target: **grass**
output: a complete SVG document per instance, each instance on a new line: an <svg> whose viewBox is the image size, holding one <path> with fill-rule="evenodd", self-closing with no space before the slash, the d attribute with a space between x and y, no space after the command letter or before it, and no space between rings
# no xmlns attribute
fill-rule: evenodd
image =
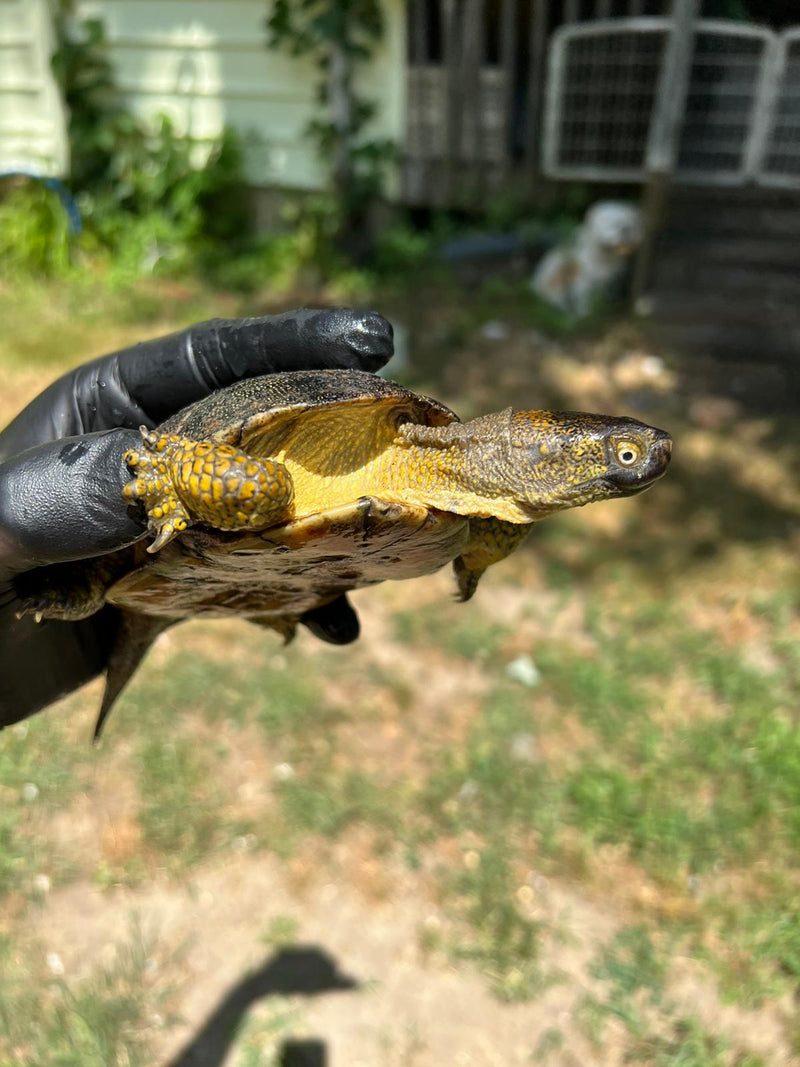
<svg viewBox="0 0 800 1067"><path fill-rule="evenodd" d="M166 1006L172 991L160 981L152 982L151 977L156 963L152 954L154 949L135 922L127 940L115 946L113 963L97 968L82 979L62 976L63 965L51 956L47 966L41 946L31 944L24 953L7 938L0 940L0 1062L9 1067L144 1067L152 1062L151 1033L171 1023Z"/></svg>
<svg viewBox="0 0 800 1067"><path fill-rule="evenodd" d="M135 767L142 800L138 815L145 846L161 854L172 869L188 868L209 854L219 843L227 821L219 816L225 800L213 773L214 754L198 749L196 744L186 738L174 737L166 741L156 738L146 738L138 749L135 760Z"/></svg>
<svg viewBox="0 0 800 1067"><path fill-rule="evenodd" d="M443 611L426 612L404 610L395 612L392 618L392 628L395 639L402 644L432 644L450 656L468 660L486 660L496 656L509 635L508 627L495 622L487 622L464 616L464 609L458 604L443 617Z"/></svg>
<svg viewBox="0 0 800 1067"><path fill-rule="evenodd" d="M44 857L35 846L36 839L47 834L48 820L72 799L86 777L89 760L68 734L63 719L41 717L16 725L5 732L0 750L0 891L0 898L13 892L31 895L35 875L46 874L51 879L62 880L69 876L71 864L66 850L60 848L58 840L50 839Z"/></svg>
<svg viewBox="0 0 800 1067"><path fill-rule="evenodd" d="M795 863L800 837L800 747L797 712L800 702L800 596L785 509L764 510L762 526L737 520L738 507L757 508L718 459L729 447L724 432L703 437L723 539L692 526L700 473L678 459L669 484L634 502L613 528L580 514L549 520L467 606L427 599L424 584L363 595L386 635L340 651L322 648L304 633L287 649L261 629L212 624L175 628L122 698L98 753L66 711L85 708L85 697L0 735L0 934L0 1064L145 1063L156 994L144 972L145 949L79 980L52 977L27 951L26 935L49 900L33 887L42 873L57 887L74 878L105 888L149 885L157 868L178 883L221 863L241 839L254 854L269 852L289 872L307 855L320 879L360 881L358 843L380 867L401 873L442 920L422 936L431 953L442 951L456 970L477 969L497 998L510 1002L542 997L554 981L573 982L553 964L552 943L571 931L529 905L537 875L613 915L615 932L584 971L583 1030L599 1040L613 1021L628 1061L676 1067L753 1067L769 1061L674 1002L672 990L681 959L691 958L716 999L749 1012L772 1011L800 993L800 890ZM10 375L48 374L88 353L220 311L201 290L178 293L174 307L144 286L140 305L121 323L114 295L107 306L57 285L41 322L29 313L41 295L0 293L1 358ZM80 803L131 823L130 850L122 857L105 855L99 815L97 858L70 849L68 819ZM280 1009L249 1020L236 1043L242 1062L269 1062L290 1022ZM536 1037L539 1063L571 1054L572 1025L558 1023ZM465 355L463 373L485 409L516 399L493 394ZM530 687L505 675L505 666L524 653L539 671ZM270 944L287 944L298 934L286 916L264 935ZM789 1017L781 1056L800 1055L800 1023ZM104 760L114 761L113 787L99 774ZM680 415L667 411L681 439ZM583 405L579 392L562 406Z"/></svg>

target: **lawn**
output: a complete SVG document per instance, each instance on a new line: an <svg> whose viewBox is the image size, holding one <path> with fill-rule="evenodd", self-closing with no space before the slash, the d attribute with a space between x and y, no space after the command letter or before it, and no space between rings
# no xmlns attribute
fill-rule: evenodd
<svg viewBox="0 0 800 1067"><path fill-rule="evenodd" d="M800 1055L800 732L800 498L796 417L749 409L710 362L658 350L635 323L612 323L556 339L541 332L518 292L493 288L466 302L446 289L421 301L380 293L374 303L409 326L413 358L402 379L450 404L465 417L511 404L632 414L673 432L676 453L669 474L652 492L547 519L517 554L492 570L469 605L455 603L450 573L355 594L364 629L357 646L332 650L304 633L289 647L244 622L188 623L162 637L113 714L98 749L89 744L100 691L98 682L0 736L0 1059L2 1067L217 1063L250 1064L323 1063L323 1042L333 1067L371 1065L640 1063L679 1067L752 1067L795 1062ZM143 285L113 295L81 285L0 293L1 418L3 422L62 369L90 356L212 315L259 312L263 305L189 285ZM316 983L298 990L292 962L311 960Z"/></svg>

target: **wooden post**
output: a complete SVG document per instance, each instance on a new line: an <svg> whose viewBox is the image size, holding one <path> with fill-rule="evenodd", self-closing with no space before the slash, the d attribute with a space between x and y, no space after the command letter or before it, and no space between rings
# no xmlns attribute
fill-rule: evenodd
<svg viewBox="0 0 800 1067"><path fill-rule="evenodd" d="M445 148L446 154L443 178L445 187L444 203L452 203L455 181L455 175L458 171L456 162L460 155L463 116L461 74L461 37L460 0L441 0L440 12L443 49L443 67L445 78Z"/></svg>
<svg viewBox="0 0 800 1067"><path fill-rule="evenodd" d="M646 185L643 203L644 235L635 263L632 284L632 298L634 303L643 295L649 279L656 236L663 219L670 182L676 166L694 48L694 24L699 12L701 0L672 0L671 31L663 54L650 125L646 154Z"/></svg>
<svg viewBox="0 0 800 1067"><path fill-rule="evenodd" d="M485 139L482 85L482 68L485 62L484 15L484 0L465 0L463 33L459 75L461 81L462 131L461 152L464 163L469 160L468 175L468 188L470 201L483 189L484 175Z"/></svg>
<svg viewBox="0 0 800 1067"><path fill-rule="evenodd" d="M507 128L504 158L502 164L504 179L508 176L511 167L513 130L512 125L512 118L514 106L515 82L517 65L516 58L516 30L517 0L503 0L500 40L500 64L506 80L503 105L507 124Z"/></svg>
<svg viewBox="0 0 800 1067"><path fill-rule="evenodd" d="M529 67L527 83L527 112L525 157L530 175L533 179L540 174L541 151L539 142L542 125L542 107L544 91L549 5L549 0L532 0L533 8L531 16L529 46Z"/></svg>

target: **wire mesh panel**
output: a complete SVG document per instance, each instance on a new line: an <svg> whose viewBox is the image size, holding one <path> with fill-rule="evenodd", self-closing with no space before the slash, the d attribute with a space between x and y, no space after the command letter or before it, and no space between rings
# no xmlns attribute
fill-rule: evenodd
<svg viewBox="0 0 800 1067"><path fill-rule="evenodd" d="M678 151L677 177L716 184L742 182L752 164L747 149L759 115L758 103L767 75L766 62L771 53L774 35L767 29L721 22L704 21L697 24L690 78Z"/></svg>
<svg viewBox="0 0 800 1067"><path fill-rule="evenodd" d="M667 19L639 18L563 26L552 38L548 75L543 152L545 173L553 177L592 180L639 180L643 175L648 134L662 56L671 23Z"/></svg>
<svg viewBox="0 0 800 1067"><path fill-rule="evenodd" d="M783 68L778 62L778 37L768 29L717 20L699 20L695 27L693 56L677 151L677 177L686 181L721 185L740 184L752 179L787 184L800 176L800 30L784 34ZM551 177L590 180L642 180L645 176L648 135L657 90L659 71L670 27L667 19L633 18L562 27L553 37L548 75L544 168Z"/></svg>
<svg viewBox="0 0 800 1067"><path fill-rule="evenodd" d="M779 42L780 52L775 65L778 73L769 131L765 141L758 179L761 184L796 187L800 185L800 30L792 30L782 34Z"/></svg>

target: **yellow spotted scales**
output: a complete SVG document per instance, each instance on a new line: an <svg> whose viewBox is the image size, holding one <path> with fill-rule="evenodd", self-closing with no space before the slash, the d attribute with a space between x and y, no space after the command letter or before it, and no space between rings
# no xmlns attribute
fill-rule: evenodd
<svg viewBox="0 0 800 1067"><path fill-rule="evenodd" d="M146 509L150 530L157 535L146 551L155 553L189 525L199 522L227 531L265 528L284 519L293 499L293 486L284 466L269 459L258 459L231 445L189 440L180 436L163 434L140 427L144 451L128 450L123 460L135 476L123 489L125 500L142 502Z"/></svg>

